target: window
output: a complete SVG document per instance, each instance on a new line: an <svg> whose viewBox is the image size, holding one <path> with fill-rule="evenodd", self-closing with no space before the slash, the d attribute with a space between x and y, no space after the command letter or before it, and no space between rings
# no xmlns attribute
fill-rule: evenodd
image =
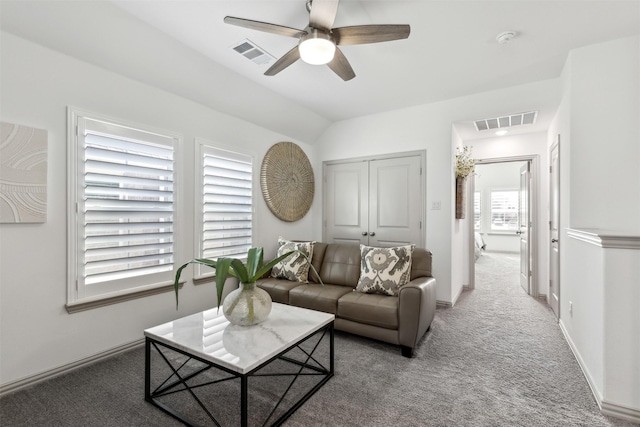
<svg viewBox="0 0 640 427"><path fill-rule="evenodd" d="M519 194L518 190L499 190L501 191L491 190L491 231L510 231L518 229L518 200Z"/></svg>
<svg viewBox="0 0 640 427"><path fill-rule="evenodd" d="M252 246L253 194L253 160L251 156L213 147L204 142L200 142L201 162L201 177L202 181L200 197L201 201L200 240L199 256L210 259L216 259L220 257L228 257L246 259L247 250ZM209 267L198 265L197 276L210 275L215 274Z"/></svg>
<svg viewBox="0 0 640 427"><path fill-rule="evenodd" d="M173 276L176 193L175 182L175 152L179 138L147 130L137 129L111 121L83 115L70 110L70 160L69 165L70 211L76 215L69 215L70 278L68 308L87 300L121 297L135 293L147 294L160 287L172 285Z"/></svg>
<svg viewBox="0 0 640 427"><path fill-rule="evenodd" d="M479 191L475 191L477 192L474 192L474 228L477 232L481 230L481 194Z"/></svg>

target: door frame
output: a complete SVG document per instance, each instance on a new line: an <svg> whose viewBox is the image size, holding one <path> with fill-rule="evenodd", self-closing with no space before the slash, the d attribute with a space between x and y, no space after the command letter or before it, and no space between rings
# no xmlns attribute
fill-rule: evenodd
<svg viewBox="0 0 640 427"><path fill-rule="evenodd" d="M540 287L538 269L539 263L539 222L538 213L540 177L539 179L540 155L524 155L492 158L476 159L475 163L479 165L524 161L529 162L530 166L531 181L530 196L530 206L529 206L531 222L530 251L530 267L531 273L530 296L538 298L540 294ZM473 220L467 221L469 240L469 268L468 289L475 289L475 269L474 244L474 233L475 233ZM473 218L473 204L469 203L467 208L472 210L467 218ZM469 187L474 192L475 184L475 177Z"/></svg>
<svg viewBox="0 0 640 427"><path fill-rule="evenodd" d="M366 162L378 160L384 160L396 158L420 156L420 176L421 212L421 228L420 243L416 247L427 248L427 242L426 234L427 229L426 214L427 213L426 204L427 196L426 191L427 187L426 178L426 150L416 150L414 151L388 153L376 155L351 158L347 158L323 161L322 166L322 239L326 242L326 227L327 223L326 200L327 196L326 183L326 168L330 165L359 162Z"/></svg>
<svg viewBox="0 0 640 427"><path fill-rule="evenodd" d="M558 181L557 186L557 206L555 206L557 212L558 230L561 213L561 195L560 154L561 135L557 134L553 143L549 148L549 171L551 175L552 161L552 154L556 149L558 159L556 172ZM553 191L553 181L550 177L549 182L549 206L550 210L549 215L549 244L550 244L548 265L549 271L549 288L547 292L547 304L552 308L551 299L553 298L550 285L552 280L552 257L554 257L554 253L551 240L553 236L551 233L551 229L553 217L553 213L551 212ZM560 306L562 295L561 285L560 281L561 275L561 267L560 260L561 256L560 249L560 234L558 231L558 246L556 266L557 272L557 296L558 300L557 307L557 312L553 312L557 320L560 321Z"/></svg>

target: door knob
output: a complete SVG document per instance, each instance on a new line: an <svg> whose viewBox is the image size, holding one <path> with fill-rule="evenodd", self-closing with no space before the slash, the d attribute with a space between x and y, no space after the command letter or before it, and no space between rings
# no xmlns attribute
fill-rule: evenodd
<svg viewBox="0 0 640 427"><path fill-rule="evenodd" d="M369 234L365 231L363 231L362 234L362 236L366 236Z"/></svg>
<svg viewBox="0 0 640 427"><path fill-rule="evenodd" d="M558 243L558 239L551 239L551 243Z"/></svg>
<svg viewBox="0 0 640 427"><path fill-rule="evenodd" d="M372 237L375 236L375 232L370 232L368 233L370 237L371 235Z"/></svg>
<svg viewBox="0 0 640 427"><path fill-rule="evenodd" d="M521 231L516 231L515 234L521 235L524 233Z"/></svg>

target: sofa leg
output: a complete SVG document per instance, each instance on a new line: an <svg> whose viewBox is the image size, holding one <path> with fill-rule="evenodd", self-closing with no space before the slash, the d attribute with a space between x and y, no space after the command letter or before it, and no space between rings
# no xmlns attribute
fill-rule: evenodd
<svg viewBox="0 0 640 427"><path fill-rule="evenodd" d="M409 358L412 358L414 354L414 350L412 347L404 346L400 345L401 349L402 356Z"/></svg>

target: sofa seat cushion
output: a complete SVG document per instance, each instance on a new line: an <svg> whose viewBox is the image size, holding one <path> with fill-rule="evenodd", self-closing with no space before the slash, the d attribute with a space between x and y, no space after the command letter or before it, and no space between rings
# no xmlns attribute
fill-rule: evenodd
<svg viewBox="0 0 640 427"><path fill-rule="evenodd" d="M310 284L306 285L302 284L292 289L289 293L289 304L296 306L329 313L336 314L337 306L337 301L344 295L352 292L353 288L344 286L327 284L323 285L319 284Z"/></svg>
<svg viewBox="0 0 640 427"><path fill-rule="evenodd" d="M287 280L269 277L267 278L263 278L256 282L257 286L268 292L274 302L289 304L289 293L291 289L301 285L301 283Z"/></svg>
<svg viewBox="0 0 640 427"><path fill-rule="evenodd" d="M386 296L378 294L368 294L357 292L352 292L343 296L338 302L338 308L336 317L360 323L393 330L398 329L398 306L399 298Z"/></svg>

